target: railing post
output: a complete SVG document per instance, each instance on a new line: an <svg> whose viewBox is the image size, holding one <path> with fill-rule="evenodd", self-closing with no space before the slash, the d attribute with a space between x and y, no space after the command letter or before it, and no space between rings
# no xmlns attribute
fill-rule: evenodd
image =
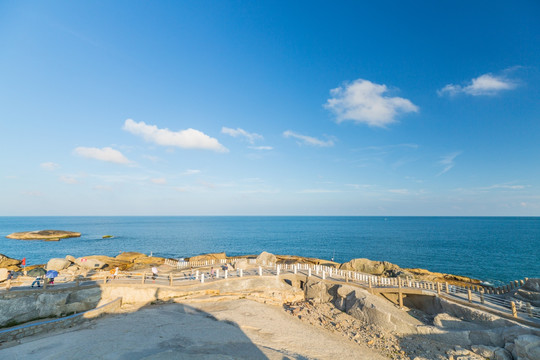
<svg viewBox="0 0 540 360"><path fill-rule="evenodd" d="M143 272L142 275L141 280L141 284L144 284L145 280L146 273Z"/></svg>
<svg viewBox="0 0 540 360"><path fill-rule="evenodd" d="M449 286L448 282L445 282L445 289L447 294L449 294Z"/></svg>
<svg viewBox="0 0 540 360"><path fill-rule="evenodd" d="M169 286L172 286L173 284L173 276L171 272L169 275Z"/></svg>
<svg viewBox="0 0 540 360"><path fill-rule="evenodd" d="M278 265L276 269L276 276L279 276L280 275L280 271L281 267Z"/></svg>
<svg viewBox="0 0 540 360"><path fill-rule="evenodd" d="M105 274L103 278L103 284L106 284L107 280L107 274Z"/></svg>
<svg viewBox="0 0 540 360"><path fill-rule="evenodd" d="M322 273L322 279L325 280L326 278L326 274L324 270Z"/></svg>
<svg viewBox="0 0 540 360"><path fill-rule="evenodd" d="M195 279L198 280L199 280L199 274L200 276L199 271L200 270L196 270L196 275Z"/></svg>
<svg viewBox="0 0 540 360"><path fill-rule="evenodd" d="M201 283L204 283L205 278L204 277L204 273L202 273L201 276Z"/></svg>
<svg viewBox="0 0 540 360"><path fill-rule="evenodd" d="M440 297L441 291L441 286L440 282L437 282L437 293Z"/></svg>
<svg viewBox="0 0 540 360"><path fill-rule="evenodd" d="M485 290L481 289L480 294L480 300L483 305L485 302L484 295L484 291Z"/></svg>
<svg viewBox="0 0 540 360"><path fill-rule="evenodd" d="M372 288L372 281L371 277L369 277L368 282L368 287L371 288Z"/></svg>
<svg viewBox="0 0 540 360"><path fill-rule="evenodd" d="M243 277L243 269L240 269L240 277Z"/></svg>
<svg viewBox="0 0 540 360"><path fill-rule="evenodd" d="M516 306L514 301L511 301L510 304L511 304L512 316L517 318L517 311Z"/></svg>
<svg viewBox="0 0 540 360"><path fill-rule="evenodd" d="M399 304L400 309L404 308L403 307L403 293L401 289L401 281L398 281L398 286L399 290L398 294Z"/></svg>
<svg viewBox="0 0 540 360"><path fill-rule="evenodd" d="M227 279L228 277L228 270L229 269L225 270L224 274L224 278Z"/></svg>
<svg viewBox="0 0 540 360"><path fill-rule="evenodd" d="M308 268L308 277L311 277L312 273L312 272L311 268Z"/></svg>
<svg viewBox="0 0 540 360"><path fill-rule="evenodd" d="M298 266L299 265L295 265L293 266L294 268L294 274L297 274Z"/></svg>
<svg viewBox="0 0 540 360"><path fill-rule="evenodd" d="M215 275L216 273L216 279L219 279L219 269L220 268L216 269Z"/></svg>
<svg viewBox="0 0 540 360"><path fill-rule="evenodd" d="M259 266L259 276L262 276L262 268L263 267Z"/></svg>
<svg viewBox="0 0 540 360"><path fill-rule="evenodd" d="M470 288L468 288L467 291L468 295L468 299L469 303L472 303L472 293Z"/></svg>

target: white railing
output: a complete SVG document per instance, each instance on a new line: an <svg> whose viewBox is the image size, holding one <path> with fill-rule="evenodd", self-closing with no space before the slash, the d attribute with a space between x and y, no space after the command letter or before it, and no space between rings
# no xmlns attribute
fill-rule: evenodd
<svg viewBox="0 0 540 360"><path fill-rule="evenodd" d="M527 319L540 319L540 308L533 306L529 303L507 298L503 292L497 292L493 289L475 285L468 287L428 281L420 281L412 279L392 278L372 275L359 272L339 269L334 267L301 263L287 264L271 264L255 267L250 270L233 270L229 267L225 270L218 266L214 269L208 269L209 266L217 265L232 264L241 259L246 260L251 265L256 264L256 259L236 258L203 261L189 262L172 259L166 259L165 264L179 269L188 270L180 274L159 275L155 276L150 273L130 273L124 272L114 276L107 272L99 273L89 278L70 276L60 276L55 279L55 285L69 286L94 283L121 282L175 286L195 281L210 282L222 279L235 278L246 276L274 276L289 273L318 277L324 280L332 280L375 289L379 288L396 289L414 289L423 292L434 293L478 306L510 314L514 317L521 317ZM26 277L21 284L22 287L29 286L34 279ZM9 290L11 283L6 286ZM520 282L513 282L517 286ZM510 288L511 284L504 287Z"/></svg>

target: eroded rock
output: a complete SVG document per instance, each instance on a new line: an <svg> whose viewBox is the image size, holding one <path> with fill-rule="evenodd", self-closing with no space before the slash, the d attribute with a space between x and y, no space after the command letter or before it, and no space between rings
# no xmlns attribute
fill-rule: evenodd
<svg viewBox="0 0 540 360"><path fill-rule="evenodd" d="M12 239L25 240L57 240L67 238L80 237L82 233L69 231L59 230L39 230L37 231L30 231L13 233L5 237Z"/></svg>

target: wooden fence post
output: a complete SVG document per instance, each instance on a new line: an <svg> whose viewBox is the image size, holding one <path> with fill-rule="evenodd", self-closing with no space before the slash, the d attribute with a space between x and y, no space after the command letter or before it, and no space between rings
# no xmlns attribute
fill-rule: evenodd
<svg viewBox="0 0 540 360"><path fill-rule="evenodd" d="M484 291L482 288L480 291L480 300L483 305L485 302L484 295Z"/></svg>
<svg viewBox="0 0 540 360"><path fill-rule="evenodd" d="M308 277L311 277L312 274L310 273L312 272L311 268L308 268Z"/></svg>
<svg viewBox="0 0 540 360"><path fill-rule="evenodd" d="M141 283L142 284L146 283L145 282L146 273L143 272L142 274Z"/></svg>
<svg viewBox="0 0 540 360"><path fill-rule="evenodd" d="M204 283L204 273L202 273L201 276L201 283Z"/></svg>
<svg viewBox="0 0 540 360"><path fill-rule="evenodd" d="M276 276L278 276L279 278L280 272L280 266L278 265L276 269Z"/></svg>
<svg viewBox="0 0 540 360"><path fill-rule="evenodd" d="M169 275L169 286L172 286L173 284L173 276L171 272Z"/></svg>
<svg viewBox="0 0 540 360"><path fill-rule="evenodd" d="M437 283L437 293L440 297L441 291L441 285L438 281Z"/></svg>
<svg viewBox="0 0 540 360"><path fill-rule="evenodd" d="M228 277L228 269L224 271L224 278L227 279Z"/></svg>
<svg viewBox="0 0 540 360"><path fill-rule="evenodd" d="M368 287L371 288L372 288L372 281L371 276L368 280Z"/></svg>
<svg viewBox="0 0 540 360"><path fill-rule="evenodd" d="M469 303L472 303L472 293L470 288L468 288L467 291L468 295L468 299Z"/></svg>
<svg viewBox="0 0 540 360"><path fill-rule="evenodd" d="M240 269L240 277L243 277L243 269Z"/></svg>
<svg viewBox="0 0 540 360"><path fill-rule="evenodd" d="M511 301L510 304L511 304L511 308L513 317L516 317L517 319L517 311L516 306L514 301Z"/></svg>
<svg viewBox="0 0 540 360"><path fill-rule="evenodd" d="M445 289L447 294L449 294L449 286L448 282L445 282Z"/></svg>
<svg viewBox="0 0 540 360"><path fill-rule="evenodd" d="M259 276L262 276L262 268L263 267L259 266Z"/></svg>

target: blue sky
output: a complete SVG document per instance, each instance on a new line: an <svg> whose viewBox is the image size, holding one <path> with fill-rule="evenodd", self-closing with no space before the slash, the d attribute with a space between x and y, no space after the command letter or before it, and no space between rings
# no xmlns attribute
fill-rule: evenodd
<svg viewBox="0 0 540 360"><path fill-rule="evenodd" d="M238 1L1 1L0 6L0 152L0 215L505 215L540 216L540 4L536 1L501 2L457 1L451 3L386 1L375 2L339 1L250 2Z"/></svg>

